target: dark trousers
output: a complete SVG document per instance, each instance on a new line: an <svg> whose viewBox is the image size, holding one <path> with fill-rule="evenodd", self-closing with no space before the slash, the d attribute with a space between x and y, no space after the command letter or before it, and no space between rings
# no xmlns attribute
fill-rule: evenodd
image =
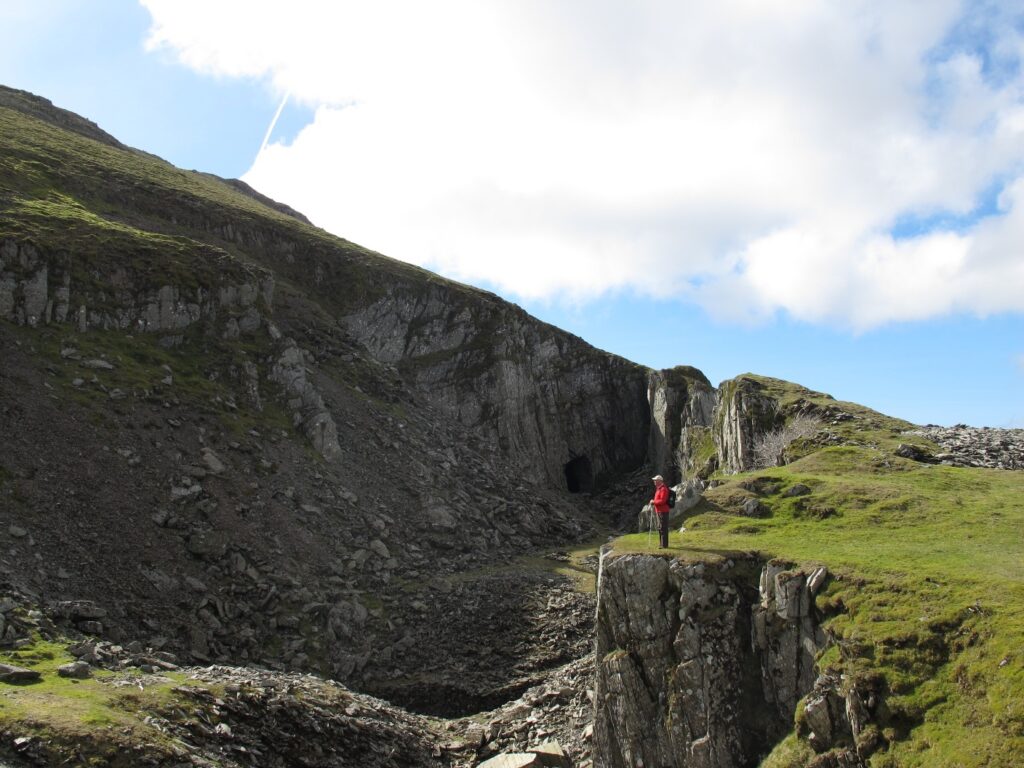
<svg viewBox="0 0 1024 768"><path fill-rule="evenodd" d="M660 540L660 548L668 548L669 528L669 512L664 513L658 513Z"/></svg>

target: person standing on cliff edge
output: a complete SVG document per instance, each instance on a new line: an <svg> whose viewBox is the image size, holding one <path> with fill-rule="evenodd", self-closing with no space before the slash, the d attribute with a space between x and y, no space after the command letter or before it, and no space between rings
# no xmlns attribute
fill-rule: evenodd
<svg viewBox="0 0 1024 768"><path fill-rule="evenodd" d="M661 475L657 475L652 478L655 488L655 492L651 502L658 516L660 537L660 548L668 548L669 518L670 507L669 504L669 489Z"/></svg>

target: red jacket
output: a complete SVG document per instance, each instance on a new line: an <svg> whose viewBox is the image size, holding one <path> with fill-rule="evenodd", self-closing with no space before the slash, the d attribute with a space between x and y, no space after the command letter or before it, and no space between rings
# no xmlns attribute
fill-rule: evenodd
<svg viewBox="0 0 1024 768"><path fill-rule="evenodd" d="M658 514L667 514L670 510L668 502L669 496L669 489L667 485L663 484L656 488L655 494L652 500L653 506Z"/></svg>

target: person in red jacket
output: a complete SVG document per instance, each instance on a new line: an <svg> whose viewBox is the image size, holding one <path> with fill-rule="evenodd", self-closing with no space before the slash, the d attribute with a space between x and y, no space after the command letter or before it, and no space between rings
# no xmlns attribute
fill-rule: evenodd
<svg viewBox="0 0 1024 768"><path fill-rule="evenodd" d="M669 489L661 475L657 475L652 478L655 486L655 492L651 502L658 516L659 521L660 541L660 548L668 548L669 520Z"/></svg>

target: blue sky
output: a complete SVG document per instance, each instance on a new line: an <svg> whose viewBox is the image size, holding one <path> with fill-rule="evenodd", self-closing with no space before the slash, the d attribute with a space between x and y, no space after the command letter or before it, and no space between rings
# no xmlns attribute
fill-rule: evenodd
<svg viewBox="0 0 1024 768"><path fill-rule="evenodd" d="M201 170L232 178L241 176L251 165L280 100L256 80L238 82L200 75L178 64L170 55L160 52L147 53L144 45L152 17L140 4L129 0L108 0L98 3L87 0L40 1L7 3L0 11L0 19L9 37L0 53L0 74L3 84L31 91L92 120L126 144L144 149L184 168ZM276 127L275 138L287 140L312 119L312 110L291 104Z"/></svg>
<svg viewBox="0 0 1024 768"><path fill-rule="evenodd" d="M784 378L921 423L1024 426L1024 82L1021 75L1023 10L1018 4L938 2L920 19L914 3L857 4L855 14L821 3L795 3L781 16L740 2L685 12L654 2L533 3L437 4L428 15L414 4L388 3L376 14L341 3L222 3L35 0L1 7L0 83L32 91L91 119L117 138L182 166L245 179L340 236L494 291L598 346L653 367L694 364L715 382L748 371ZM264 152L256 154L283 95L288 102Z"/></svg>

